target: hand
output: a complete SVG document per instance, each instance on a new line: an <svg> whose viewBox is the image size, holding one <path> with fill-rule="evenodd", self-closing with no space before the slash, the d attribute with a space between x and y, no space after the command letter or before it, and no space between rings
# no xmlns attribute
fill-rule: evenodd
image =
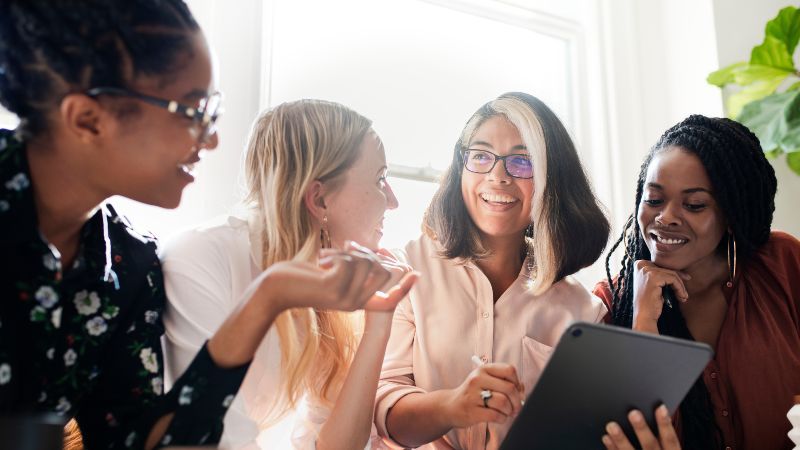
<svg viewBox="0 0 800 450"><path fill-rule="evenodd" d="M683 272L662 268L647 260L637 260L635 264L634 279L633 328L638 330L658 332L657 325L658 320L663 311L664 303L662 295L662 289L667 286L671 287L679 301L684 302L688 301L688 294L684 282L690 280L691 276Z"/></svg>
<svg viewBox="0 0 800 450"><path fill-rule="evenodd" d="M451 392L450 398L446 406L446 412L451 419L452 427L461 428L484 422L502 423L518 414L522 406L522 397L524 389L518 378L515 368L509 364L501 363L489 363L478 367L470 373L462 384ZM481 394L482 390L489 390L492 394L485 407Z"/></svg>
<svg viewBox="0 0 800 450"><path fill-rule="evenodd" d="M646 422L641 412L637 410L633 410L628 414L628 418L636 434L636 436L643 450L680 450L681 448L677 435L666 407L662 405L655 409L655 416L659 434L658 438L655 437ZM606 427L608 434L602 437L602 442L607 450L633 450L634 448L618 424L614 422L610 422Z"/></svg>

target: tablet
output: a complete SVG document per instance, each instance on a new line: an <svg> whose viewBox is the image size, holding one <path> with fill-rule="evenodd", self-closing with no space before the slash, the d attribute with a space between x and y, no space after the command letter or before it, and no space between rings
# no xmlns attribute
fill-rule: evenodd
<svg viewBox="0 0 800 450"><path fill-rule="evenodd" d="M627 419L628 412L633 408L641 410L650 426L655 431L654 409L662 403L673 413L713 355L713 351L708 345L691 341L638 332L614 326L578 322L571 325L563 334L541 376L501 445L501 450L571 449L604 449L601 439L607 423L613 420L620 424L635 446L638 442Z"/></svg>

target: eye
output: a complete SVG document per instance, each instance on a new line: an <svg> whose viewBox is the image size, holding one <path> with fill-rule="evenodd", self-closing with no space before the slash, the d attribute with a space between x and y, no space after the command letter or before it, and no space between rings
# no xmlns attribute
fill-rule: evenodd
<svg viewBox="0 0 800 450"><path fill-rule="evenodd" d="M491 160L490 159L489 155L484 152L480 151L470 151L470 159L471 159L478 162L485 162L489 160Z"/></svg>
<svg viewBox="0 0 800 450"><path fill-rule="evenodd" d="M693 212L697 212L703 210L708 205L701 203L697 203L695 204L689 203L684 204L684 205L686 209Z"/></svg>
<svg viewBox="0 0 800 450"><path fill-rule="evenodd" d="M387 185L387 179L385 175L382 175L378 180L378 184L379 188L384 189Z"/></svg>
<svg viewBox="0 0 800 450"><path fill-rule="evenodd" d="M659 205L663 203L663 200L659 199L643 199L642 202L649 206L655 206Z"/></svg>

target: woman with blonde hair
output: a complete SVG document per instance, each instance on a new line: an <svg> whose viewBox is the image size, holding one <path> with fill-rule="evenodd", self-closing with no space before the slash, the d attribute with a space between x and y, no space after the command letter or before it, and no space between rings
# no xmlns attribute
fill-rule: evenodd
<svg viewBox="0 0 800 450"><path fill-rule="evenodd" d="M436 449L498 448L525 396L535 384L557 340L572 320L599 321L607 313L602 303L569 275L597 260L608 238L609 225L593 194L569 135L554 113L538 99L525 93L507 93L485 104L469 119L454 149L452 162L428 209L423 223L424 235L406 246L400 258L425 275L396 309L376 402L375 422L381 435L404 447L416 447L427 444Z"/></svg>
<svg viewBox="0 0 800 450"><path fill-rule="evenodd" d="M288 261L327 266L329 249L347 249L377 260L394 275L390 285L401 280L385 296L366 303L362 338L359 344L355 316L333 310L317 299L287 306L259 346L241 390L226 418L226 430L221 443L224 448L252 446L259 431L267 428L295 407L301 407L291 445L302 448L360 448L381 442L371 432L373 402L394 308L416 279L416 275L379 248L384 212L397 207L397 201L385 178L387 169L383 146L367 118L339 104L316 100L303 100L279 105L263 114L255 122L246 153L247 213L243 218L232 216L217 224L191 230L167 247L163 260L169 304L165 318L168 378L176 378L188 364L189 358L229 312L238 308L248 286L262 271ZM353 274L353 289L375 278L366 266ZM321 300L327 295L325 287L318 293Z"/></svg>

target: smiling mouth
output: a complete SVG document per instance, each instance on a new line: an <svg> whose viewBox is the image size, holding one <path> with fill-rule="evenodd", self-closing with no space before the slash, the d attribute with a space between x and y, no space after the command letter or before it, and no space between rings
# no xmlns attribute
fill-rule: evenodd
<svg viewBox="0 0 800 450"><path fill-rule="evenodd" d="M487 193L483 192L478 195L484 202L492 204L496 204L505 205L517 202L519 200L506 194Z"/></svg>
<svg viewBox="0 0 800 450"><path fill-rule="evenodd" d="M664 237L654 233L650 233L650 236L658 243L668 245L680 245L685 244L689 240L680 238L670 238Z"/></svg>
<svg viewBox="0 0 800 450"><path fill-rule="evenodd" d="M177 164L177 168L181 171L189 175L193 175L199 161L195 161L197 162Z"/></svg>

